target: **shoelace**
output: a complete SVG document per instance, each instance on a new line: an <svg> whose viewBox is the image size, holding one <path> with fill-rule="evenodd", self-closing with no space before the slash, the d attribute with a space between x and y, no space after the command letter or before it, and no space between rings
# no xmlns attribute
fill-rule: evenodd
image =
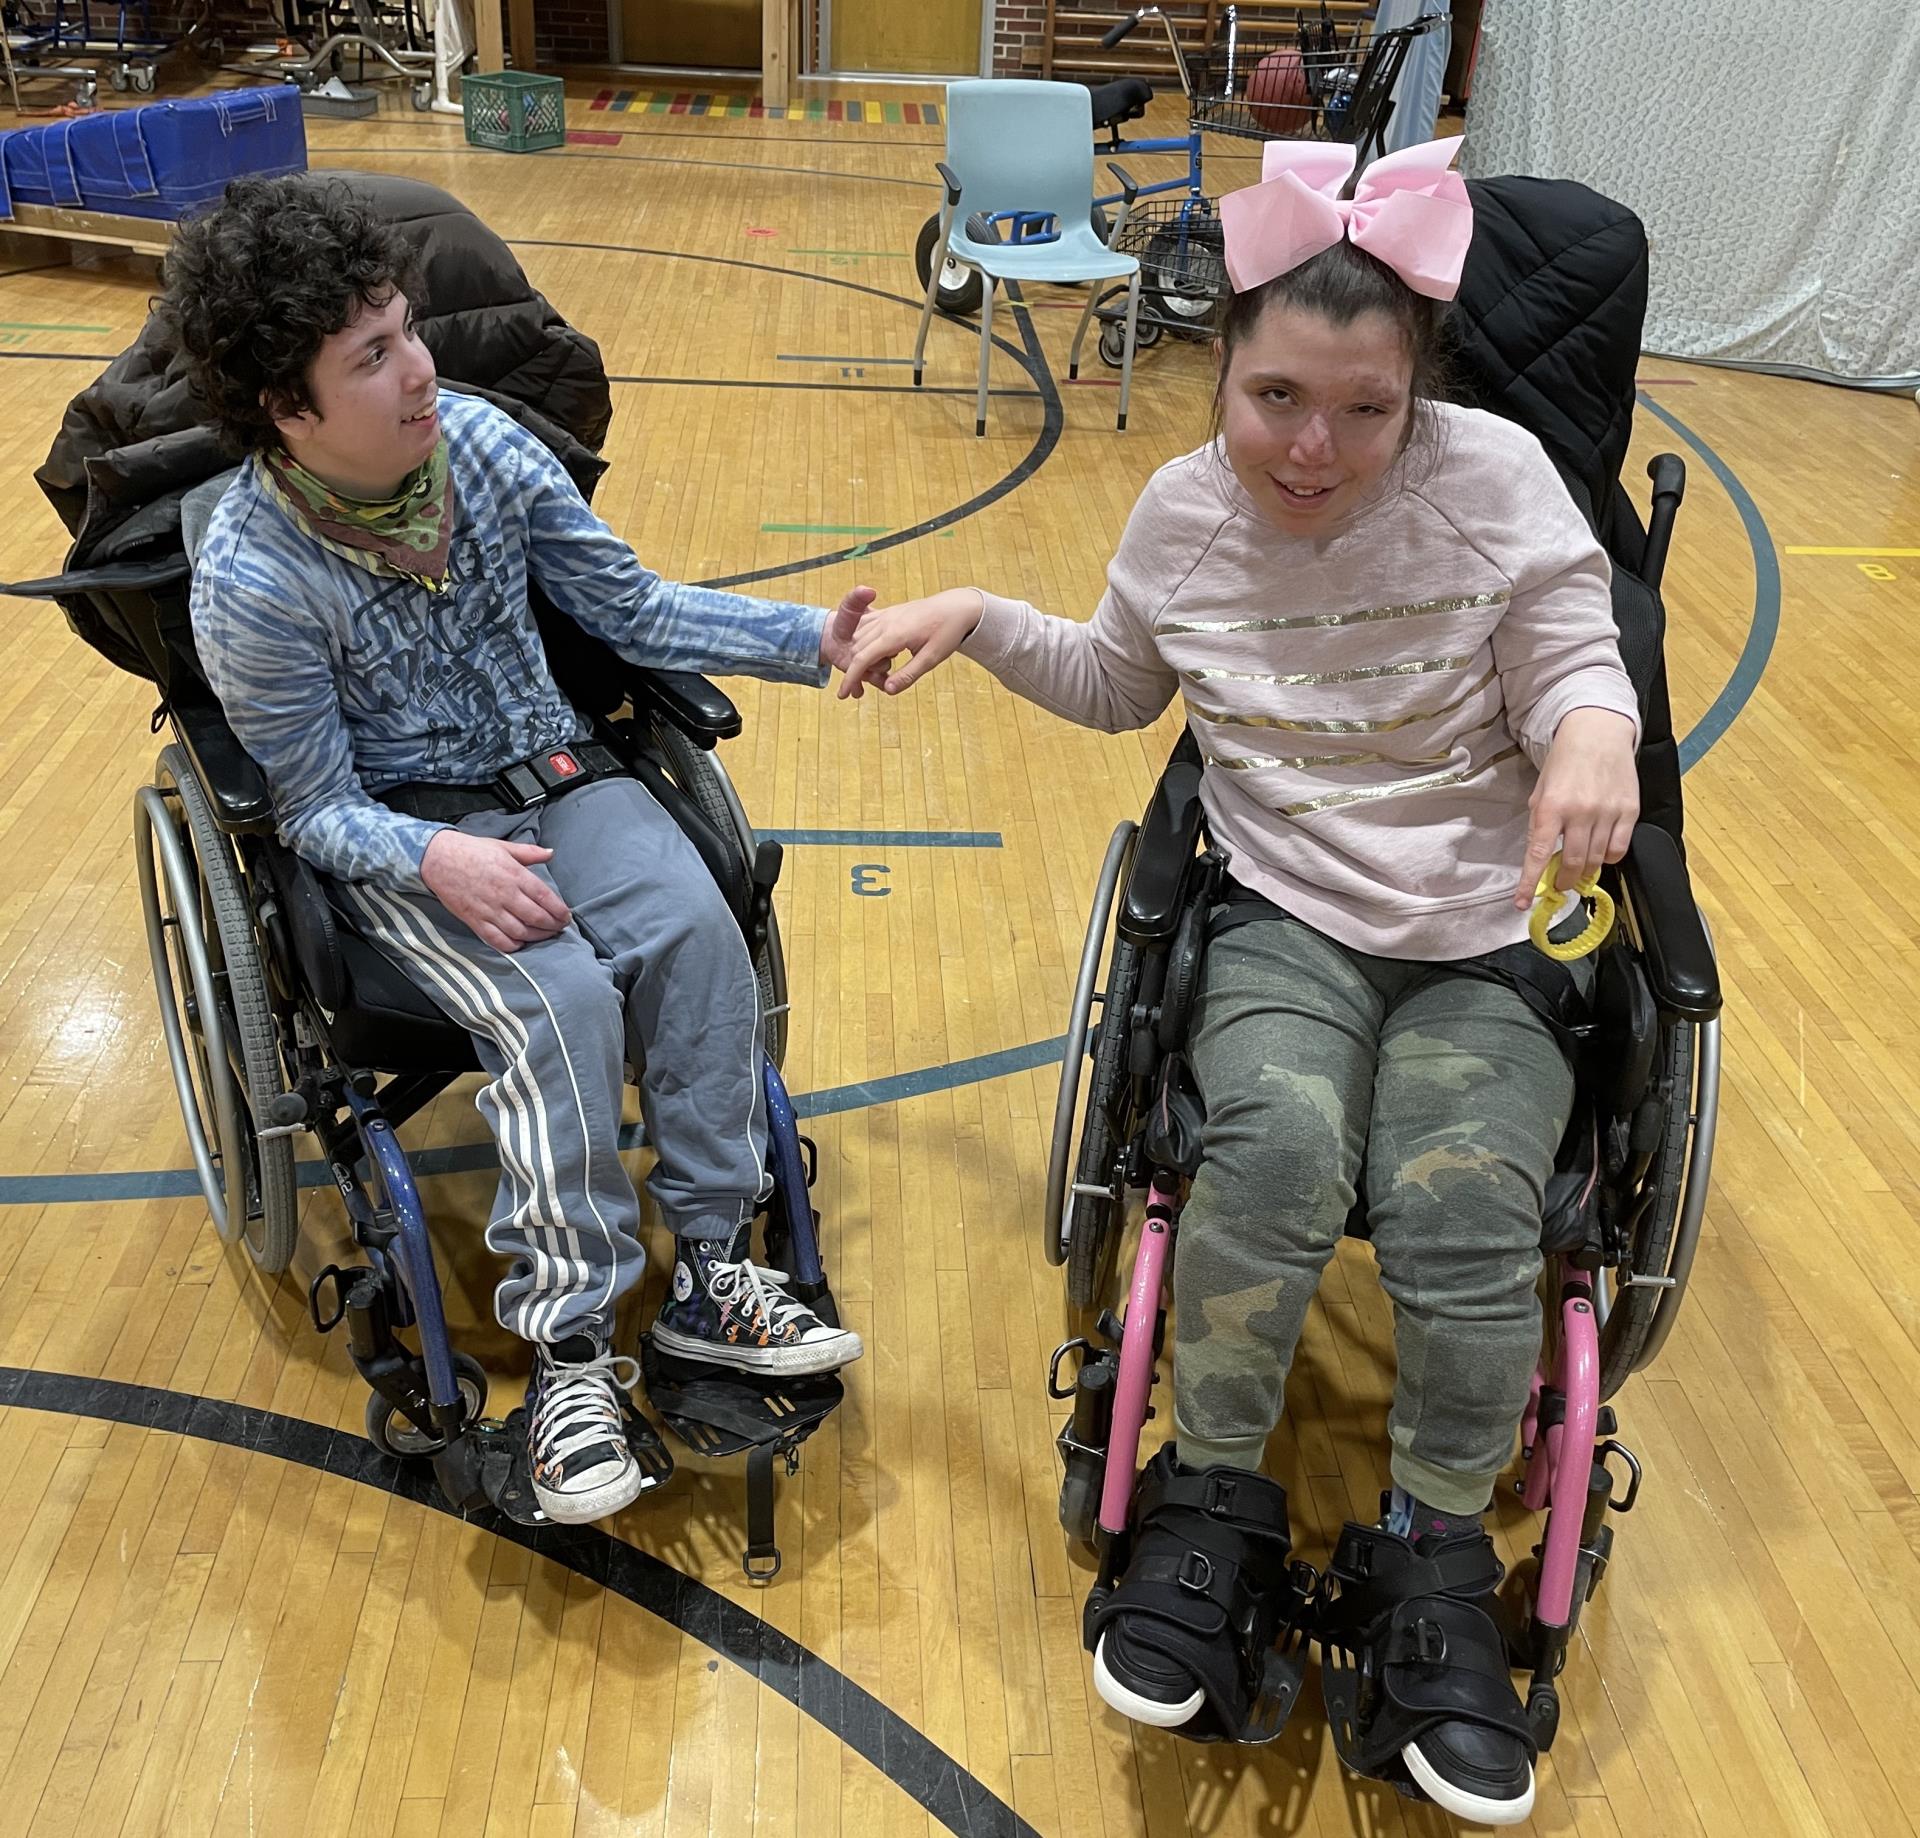
<svg viewBox="0 0 1920 1838"><path fill-rule="evenodd" d="M707 1282L708 1292L715 1301L731 1308L744 1299L757 1309L771 1331L777 1334L797 1317L812 1317L806 1305L787 1293L781 1285L783 1273L761 1268L747 1259L737 1263L710 1265Z"/></svg>
<svg viewBox="0 0 1920 1838"><path fill-rule="evenodd" d="M547 1463L561 1463L584 1447L610 1440L624 1449L627 1431L612 1386L631 1391L641 1380L641 1367L632 1357L607 1353L579 1363L549 1360L549 1376L544 1387L536 1421L530 1427L530 1440L538 1446L540 1459Z"/></svg>

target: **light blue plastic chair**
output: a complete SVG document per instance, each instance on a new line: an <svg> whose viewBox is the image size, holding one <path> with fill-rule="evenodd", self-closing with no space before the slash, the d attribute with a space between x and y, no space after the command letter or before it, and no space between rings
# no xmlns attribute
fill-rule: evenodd
<svg viewBox="0 0 1920 1838"><path fill-rule="evenodd" d="M945 259L976 268L983 276L976 434L985 434L995 286L999 282L1091 283L1123 279L1129 282L1117 429L1126 429L1141 283L1138 259L1110 248L1093 227L1093 131L1090 92L1078 84L1022 79L979 79L954 82L947 88L947 160L938 166L946 194L913 356L915 386L923 381L925 348ZM1053 217L1058 234L1050 239L1007 242L980 239L987 218ZM1081 348L1099 290L1089 284L1087 305L1077 325L1070 356L1070 376L1077 376ZM1123 190L1123 206L1111 233L1117 243L1138 187L1117 165L1111 167Z"/></svg>

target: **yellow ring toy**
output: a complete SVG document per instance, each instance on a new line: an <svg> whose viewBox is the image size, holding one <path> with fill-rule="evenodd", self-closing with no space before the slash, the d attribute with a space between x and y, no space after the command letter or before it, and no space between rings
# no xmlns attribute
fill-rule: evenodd
<svg viewBox="0 0 1920 1838"><path fill-rule="evenodd" d="M1576 884L1574 889L1593 906L1588 926L1575 938L1560 943L1550 939L1549 932L1566 889L1555 892L1555 883L1562 861L1558 852L1547 863L1538 886L1529 924L1529 938L1543 953L1559 962L1574 962L1600 948L1612 931L1616 916L1615 904L1609 894L1602 888L1597 875Z"/></svg>

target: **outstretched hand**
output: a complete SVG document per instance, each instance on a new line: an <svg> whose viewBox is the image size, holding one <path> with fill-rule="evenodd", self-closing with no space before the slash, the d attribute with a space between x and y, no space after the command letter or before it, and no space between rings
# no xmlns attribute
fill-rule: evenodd
<svg viewBox="0 0 1920 1838"><path fill-rule="evenodd" d="M902 692L950 656L972 634L984 612L984 600L976 588L951 589L920 600L905 602L869 616L862 622L838 692L839 697L861 698L868 683L881 688L891 696ZM904 650L910 660L896 669L893 661Z"/></svg>

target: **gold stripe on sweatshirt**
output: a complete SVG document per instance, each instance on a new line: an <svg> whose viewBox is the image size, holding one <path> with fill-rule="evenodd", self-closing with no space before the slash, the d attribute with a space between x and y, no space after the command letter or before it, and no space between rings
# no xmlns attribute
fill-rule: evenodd
<svg viewBox="0 0 1920 1838"><path fill-rule="evenodd" d="M1162 634L1205 635L1281 632L1338 628L1352 625L1458 612L1505 605L1511 597L1507 589L1484 593L1369 608L1348 612L1263 619L1175 622L1157 628Z"/></svg>
<svg viewBox="0 0 1920 1838"><path fill-rule="evenodd" d="M1205 756L1207 763L1227 770L1244 771L1280 768L1298 771L1306 771L1332 767L1377 764L1432 766L1444 763L1452 754L1450 748L1442 753L1409 759L1378 752L1356 752L1294 757L1250 756L1231 756L1208 752Z"/></svg>
<svg viewBox="0 0 1920 1838"><path fill-rule="evenodd" d="M1464 669L1472 662L1474 653L1387 665L1362 666L1334 672L1283 674L1244 672L1212 668L1188 670L1181 673L1189 682L1234 681L1274 687L1324 686L1457 671Z"/></svg>
<svg viewBox="0 0 1920 1838"><path fill-rule="evenodd" d="M1412 711L1395 717L1376 719L1295 719L1218 711L1201 705L1190 696L1186 698L1190 713L1218 725L1315 735L1383 733L1395 731L1421 721L1436 719L1452 712L1492 684L1496 673L1492 667L1454 699L1437 707Z"/></svg>
<svg viewBox="0 0 1920 1838"><path fill-rule="evenodd" d="M1445 773L1389 784L1338 791L1279 807L1279 814L1286 817L1296 817L1350 804L1443 788L1470 781L1520 753L1517 743L1499 751L1481 763Z"/></svg>

